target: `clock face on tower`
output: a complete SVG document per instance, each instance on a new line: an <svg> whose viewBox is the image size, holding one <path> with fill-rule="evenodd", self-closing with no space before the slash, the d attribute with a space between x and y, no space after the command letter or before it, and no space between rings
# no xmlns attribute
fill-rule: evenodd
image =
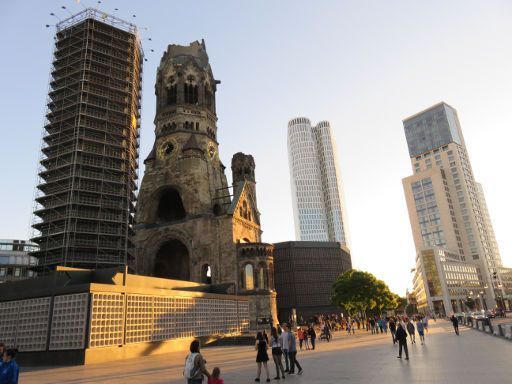
<svg viewBox="0 0 512 384"><path fill-rule="evenodd" d="M169 139L160 144L159 148L158 149L158 154L161 159L166 159L170 158L175 155L176 152L177 154L177 148L178 146L175 140Z"/></svg>
<svg viewBox="0 0 512 384"><path fill-rule="evenodd" d="M210 159L214 159L216 155L217 151L214 143L210 142L208 145L208 154L210 158Z"/></svg>

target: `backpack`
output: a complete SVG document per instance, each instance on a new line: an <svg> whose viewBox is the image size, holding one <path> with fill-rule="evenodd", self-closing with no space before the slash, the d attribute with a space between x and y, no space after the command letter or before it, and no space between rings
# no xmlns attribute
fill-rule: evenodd
<svg viewBox="0 0 512 384"><path fill-rule="evenodd" d="M192 378L196 375L200 368L199 367L195 367L195 359L198 354L199 353L190 353L185 360L185 367L183 373L184 377L188 379Z"/></svg>

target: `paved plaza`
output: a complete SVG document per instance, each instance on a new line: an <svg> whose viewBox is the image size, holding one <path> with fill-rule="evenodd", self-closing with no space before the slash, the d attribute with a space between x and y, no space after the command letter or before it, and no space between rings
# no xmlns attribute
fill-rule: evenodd
<svg viewBox="0 0 512 384"><path fill-rule="evenodd" d="M409 345L410 361L396 359L398 346L393 346L390 334L374 336L363 331L358 334L349 336L344 333L336 333L333 342L319 342L316 351L303 351L298 353L298 359L304 370L304 376L288 376L284 383L323 383L327 384L350 383L474 383L491 382L509 383L512 376L512 342L463 327L458 338L454 333L450 323L443 320L430 324L430 331L426 336L426 345ZM22 369L20 382L24 384L64 383L68 384L95 383L117 383L127 384L138 383L172 384L185 382L182 375L185 353L174 353L165 355L86 366L55 368ZM245 384L254 383L256 368L254 348L248 346L207 348L203 350L210 371L216 366L220 367L226 384ZM275 377L275 367L270 363L271 377Z"/></svg>

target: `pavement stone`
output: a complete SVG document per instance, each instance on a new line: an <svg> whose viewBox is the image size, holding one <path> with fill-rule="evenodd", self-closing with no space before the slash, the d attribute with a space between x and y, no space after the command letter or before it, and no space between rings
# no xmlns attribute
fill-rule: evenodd
<svg viewBox="0 0 512 384"><path fill-rule="evenodd" d="M282 384L297 384L312 383L327 384L350 383L448 383L452 384L491 383L512 383L512 342L487 335L465 327L460 327L460 336L455 335L450 322L438 319L437 323L430 322L425 345L409 343L410 361L397 359L398 348L392 344L390 334L372 335L360 330L355 336L337 332L332 342L320 341L316 351L299 351L297 358L305 371L303 376L288 376ZM67 384L100 383L125 384L145 383L160 384L186 383L182 374L185 353L172 353L163 355L85 366L54 368L21 368L20 382L24 384L62 383ZM216 366L220 367L226 384L252 384L256 375L255 350L247 346L205 348L202 351L210 371ZM275 366L269 361L271 378L275 376Z"/></svg>

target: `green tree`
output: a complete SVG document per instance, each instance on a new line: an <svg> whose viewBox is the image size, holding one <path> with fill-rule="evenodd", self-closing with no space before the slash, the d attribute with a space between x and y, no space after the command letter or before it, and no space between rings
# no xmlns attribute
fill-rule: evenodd
<svg viewBox="0 0 512 384"><path fill-rule="evenodd" d="M343 307L352 314L357 313L361 315L370 311L376 310L380 312L384 309L395 309L397 305L396 295L391 292L388 287L382 280L378 280L375 276L367 272L355 270L351 270L340 275L333 285L332 304Z"/></svg>
<svg viewBox="0 0 512 384"><path fill-rule="evenodd" d="M476 303L474 299L470 297L469 296L465 302L465 305L472 311L473 311L476 305Z"/></svg>

